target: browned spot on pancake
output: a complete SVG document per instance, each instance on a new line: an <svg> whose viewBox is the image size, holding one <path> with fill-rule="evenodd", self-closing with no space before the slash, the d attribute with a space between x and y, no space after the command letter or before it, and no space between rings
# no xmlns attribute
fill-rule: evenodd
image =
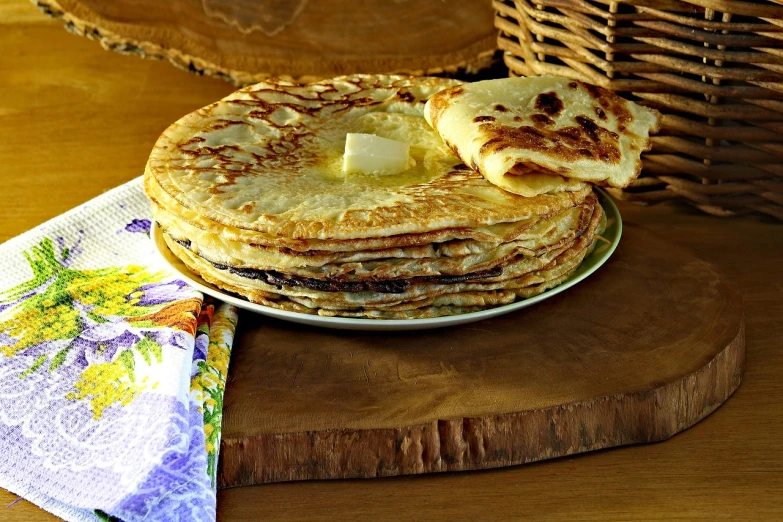
<svg viewBox="0 0 783 522"><path fill-rule="evenodd" d="M612 104L611 109L610 109L617 119L620 130L625 130L627 124L631 124L633 120L633 116L626 106L624 102L622 103Z"/></svg>
<svg viewBox="0 0 783 522"><path fill-rule="evenodd" d="M205 131L214 131L221 130L237 125L249 125L249 123L244 121L232 120L222 120L217 120L206 126L204 128Z"/></svg>
<svg viewBox="0 0 783 522"><path fill-rule="evenodd" d="M600 138L599 135L599 128L595 121L585 116L577 116L575 119L582 128L590 138L593 142L598 142Z"/></svg>
<svg viewBox="0 0 783 522"><path fill-rule="evenodd" d="M590 84L582 83L587 91L599 104L603 110L611 113L617 118L619 130L624 131L627 125L633 121L633 116L627 106L627 101L620 97L612 91Z"/></svg>
<svg viewBox="0 0 783 522"><path fill-rule="evenodd" d="M240 207L241 211L247 214L251 214L253 211L255 207L255 203L254 202L250 202Z"/></svg>
<svg viewBox="0 0 783 522"><path fill-rule="evenodd" d="M574 90L578 88L578 86L577 82L570 82L568 85L569 88L574 89Z"/></svg>
<svg viewBox="0 0 783 522"><path fill-rule="evenodd" d="M507 112L508 110L506 107L500 104L496 104L494 107L495 110L499 112Z"/></svg>
<svg viewBox="0 0 783 522"><path fill-rule="evenodd" d="M221 156L230 151L237 152L241 152L240 146L236 145L227 145L218 145L213 147L205 146L200 148L198 151L206 155Z"/></svg>
<svg viewBox="0 0 783 522"><path fill-rule="evenodd" d="M458 96L464 92L464 88L461 86L455 86L439 92L431 97L429 104L429 113L433 127L436 126L441 114L447 109L450 104L452 98Z"/></svg>
<svg viewBox="0 0 783 522"><path fill-rule="evenodd" d="M458 156L459 156L459 154L458 150L450 141L446 140L445 139L445 143L447 147L451 150Z"/></svg>
<svg viewBox="0 0 783 522"><path fill-rule="evenodd" d="M399 98L403 101L408 102L412 102L415 98L415 97L412 93L405 91L398 91L396 95Z"/></svg>
<svg viewBox="0 0 783 522"><path fill-rule="evenodd" d="M230 171L222 168L221 177L224 179L212 185L208 188L208 193L215 195L223 193L223 187L228 187L234 185L238 179L243 177L247 174L242 171Z"/></svg>
<svg viewBox="0 0 783 522"><path fill-rule="evenodd" d="M535 108L540 111L550 116L554 116L560 113L563 109L563 103L558 97L556 92L552 91L553 92L543 93L538 95L535 102Z"/></svg>
<svg viewBox="0 0 783 522"><path fill-rule="evenodd" d="M478 116L473 119L474 122L490 122L495 121L495 117L491 116Z"/></svg>
<svg viewBox="0 0 783 522"><path fill-rule="evenodd" d="M479 127L484 143L478 152L482 157L511 148L515 148L543 153L553 158L567 162L587 158L610 163L620 162L619 139L617 134L601 127L588 118L580 117L579 126L568 127L558 130L548 130L529 126L513 127L495 123L485 123Z"/></svg>
<svg viewBox="0 0 783 522"><path fill-rule="evenodd" d="M179 147L182 148L186 147L190 145L197 145L197 144L205 142L206 140L205 138L197 136L195 136L190 139L179 144Z"/></svg>
<svg viewBox="0 0 783 522"><path fill-rule="evenodd" d="M582 84L590 95L592 97L601 103L602 106L605 106L605 101L602 104L601 100L605 100L604 90L598 86L586 83L581 82Z"/></svg>
<svg viewBox="0 0 783 522"><path fill-rule="evenodd" d="M520 122L524 119L521 116L517 115L516 114L513 118L513 121L518 122Z"/></svg>
<svg viewBox="0 0 783 522"><path fill-rule="evenodd" d="M598 117L602 120L606 120L608 118L607 117L604 111L599 107L595 107L595 112Z"/></svg>
<svg viewBox="0 0 783 522"><path fill-rule="evenodd" d="M536 113L531 115L530 118L537 126L544 126L553 125L554 121L545 114L540 114Z"/></svg>

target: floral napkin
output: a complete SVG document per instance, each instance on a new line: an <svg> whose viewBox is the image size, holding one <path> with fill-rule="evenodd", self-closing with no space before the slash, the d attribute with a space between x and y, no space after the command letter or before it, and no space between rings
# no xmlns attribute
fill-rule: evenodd
<svg viewBox="0 0 783 522"><path fill-rule="evenodd" d="M237 316L233 307L208 300L159 265L149 238L149 206L138 178L0 246L0 263L0 486L69 521L110 520L214 520L216 515L215 475L220 435L223 393Z"/></svg>

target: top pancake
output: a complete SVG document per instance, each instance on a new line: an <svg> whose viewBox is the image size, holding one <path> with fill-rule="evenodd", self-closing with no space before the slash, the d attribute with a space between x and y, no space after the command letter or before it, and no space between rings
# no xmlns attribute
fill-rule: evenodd
<svg viewBox="0 0 783 522"><path fill-rule="evenodd" d="M584 182L623 188L641 173L641 153L650 148L649 133L658 130L658 112L630 102L603 88L557 76L539 76L485 81L451 87L432 97L425 107L425 117L449 146L453 148L463 161L498 186L521 195L532 196L545 192L581 190Z"/></svg>
<svg viewBox="0 0 783 522"><path fill-rule="evenodd" d="M154 178L145 185L163 191L155 197L177 203L166 207L169 212L202 216L211 223L247 232L246 240L257 234L266 242L273 237L321 240L344 240L424 233L452 228L476 227L512 222L549 215L580 203L589 192L547 194L526 198L502 190L464 166L422 118L425 100L440 90L460 84L453 80L399 76L355 75L301 86L281 81L260 83L240 90L177 121L165 131L154 146L145 175ZM409 143L416 166L398 175L343 175L341 166L346 136L347 132L369 133Z"/></svg>

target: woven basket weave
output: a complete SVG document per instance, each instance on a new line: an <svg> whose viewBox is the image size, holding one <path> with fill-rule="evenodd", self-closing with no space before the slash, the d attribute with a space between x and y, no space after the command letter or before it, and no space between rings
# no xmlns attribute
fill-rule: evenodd
<svg viewBox="0 0 783 522"><path fill-rule="evenodd" d="M644 156L644 174L627 189L611 191L619 199L652 203L682 197L709 214L728 215L758 211L783 219L783 4L783 0L750 2L722 0L661 0L620 2L575 0L494 0L500 47L512 75L560 75L600 85L663 112L662 132L653 139L653 149Z"/></svg>

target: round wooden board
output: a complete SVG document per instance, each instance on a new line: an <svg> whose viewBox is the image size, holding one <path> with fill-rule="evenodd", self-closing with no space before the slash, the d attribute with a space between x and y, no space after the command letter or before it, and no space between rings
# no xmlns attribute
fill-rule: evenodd
<svg viewBox="0 0 783 522"><path fill-rule="evenodd" d="M663 440L691 426L720 406L740 384L745 360L742 299L721 274L711 265L639 227L629 225L614 256L601 269L579 285L538 305L498 318L444 330L392 333L370 333L325 330L244 314L233 354L226 391L219 485L225 487L304 479L359 478L508 466L621 445Z"/></svg>
<svg viewBox="0 0 783 522"><path fill-rule="evenodd" d="M149 0L33 0L44 12L63 20L68 30L100 41L104 48L123 53L170 60L174 65L200 73L225 78L237 84L253 83L272 76L306 81L345 74L403 72L414 74L433 74L477 71L492 64L496 48L497 31L494 27L494 9L490 0L460 0L445 2L369 0L168 0L164 2Z"/></svg>

